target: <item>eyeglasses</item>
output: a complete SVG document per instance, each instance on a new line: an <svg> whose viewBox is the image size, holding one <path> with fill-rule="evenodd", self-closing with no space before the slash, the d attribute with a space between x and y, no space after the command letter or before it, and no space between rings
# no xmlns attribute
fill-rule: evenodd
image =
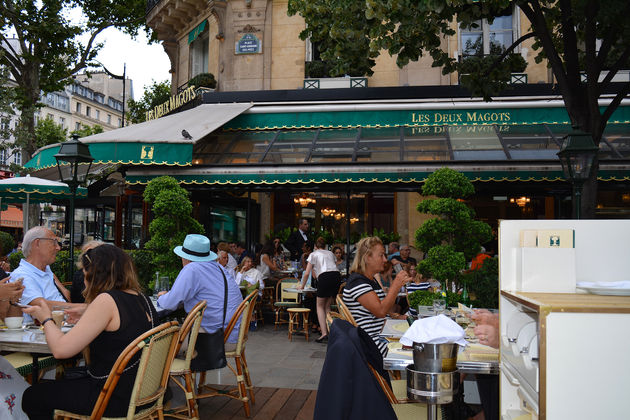
<svg viewBox="0 0 630 420"><path fill-rule="evenodd" d="M35 239L43 240L47 240L54 241L60 248L62 245L62 243L55 238L41 237L43 238L37 238Z"/></svg>

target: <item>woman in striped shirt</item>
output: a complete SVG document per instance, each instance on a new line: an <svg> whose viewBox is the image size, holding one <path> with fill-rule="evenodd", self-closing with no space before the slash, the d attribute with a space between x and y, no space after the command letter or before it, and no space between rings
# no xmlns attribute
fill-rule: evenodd
<svg viewBox="0 0 630 420"><path fill-rule="evenodd" d="M403 270L396 277L392 282L387 295L374 278L376 274L382 271L387 260L383 243L378 237L367 237L360 240L357 246L356 256L350 269L351 273L343 292L343 301L347 306L358 326L368 333L372 338L384 357L387 353L387 341L379 336L385 322L385 317L390 311L402 286L410 280L409 274Z"/></svg>

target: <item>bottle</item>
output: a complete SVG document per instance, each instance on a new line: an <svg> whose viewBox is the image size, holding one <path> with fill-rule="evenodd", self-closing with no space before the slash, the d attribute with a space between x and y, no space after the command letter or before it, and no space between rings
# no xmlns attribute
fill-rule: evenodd
<svg viewBox="0 0 630 420"><path fill-rule="evenodd" d="M470 306L470 300L466 285L464 285L464 286L461 297L461 303L466 306Z"/></svg>

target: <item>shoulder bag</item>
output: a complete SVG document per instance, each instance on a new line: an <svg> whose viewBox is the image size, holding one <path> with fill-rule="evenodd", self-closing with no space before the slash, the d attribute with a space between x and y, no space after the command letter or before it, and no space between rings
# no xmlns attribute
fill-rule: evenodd
<svg viewBox="0 0 630 420"><path fill-rule="evenodd" d="M223 317L223 321L220 328L216 332L210 333L199 333L196 340L195 348L197 355L191 362L191 371L199 372L222 368L227 365L227 360L225 356L224 337L224 329L226 313L227 299L228 290L227 281L223 271L219 266L219 270L223 276L224 284L224 294Z"/></svg>

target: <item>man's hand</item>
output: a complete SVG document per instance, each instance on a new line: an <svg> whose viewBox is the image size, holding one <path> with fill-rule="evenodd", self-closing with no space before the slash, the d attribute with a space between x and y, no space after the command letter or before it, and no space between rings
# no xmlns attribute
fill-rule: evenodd
<svg viewBox="0 0 630 420"><path fill-rule="evenodd" d="M86 309L88 304L74 304L70 307L65 309L64 311L67 316L66 323L72 324L76 324Z"/></svg>
<svg viewBox="0 0 630 420"><path fill-rule="evenodd" d="M499 328L499 318L498 314L495 314L485 309L476 309L469 317L478 325L488 325L492 326L497 329Z"/></svg>
<svg viewBox="0 0 630 420"><path fill-rule="evenodd" d="M474 328L474 332L475 336L479 339L479 343L485 345L495 348L499 348L499 336L498 329L491 325L483 324L485 325L479 325Z"/></svg>

